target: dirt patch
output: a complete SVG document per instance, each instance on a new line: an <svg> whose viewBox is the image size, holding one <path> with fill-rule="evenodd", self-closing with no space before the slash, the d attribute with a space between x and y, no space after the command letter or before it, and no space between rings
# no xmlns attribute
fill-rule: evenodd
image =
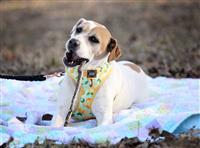
<svg viewBox="0 0 200 148"><path fill-rule="evenodd" d="M79 142L72 142L69 144L59 144L54 141L50 140L45 140L42 144L37 141L36 141L32 144L27 144L23 147L28 148L33 148L31 147L43 148L56 147L65 148L65 147L76 148L84 147L97 148L145 148L172 148L176 147L177 148L195 148L200 147L200 138L196 135L200 134L200 130L198 130L193 128L188 131L188 132L180 134L181 135L176 136L166 131L162 131L158 129L151 129L149 133L150 138L145 140L146 141L140 141L137 137L129 138L126 137L124 138L116 144L110 144L109 142L102 144L92 144L85 141L79 140ZM15 139L11 138L10 139L10 140L1 147L9 147L9 144Z"/></svg>
<svg viewBox="0 0 200 148"><path fill-rule="evenodd" d="M83 141L80 140L77 144L77 142L73 142L69 144L57 144L53 141L47 140L46 139L44 143L40 144L37 141L33 144L29 144L25 145L25 148L30 148L35 147L39 148L46 147L44 148L55 147L60 147L62 148L67 147L74 148L81 147L100 148L135 148L161 148L175 148L173 147L180 148L196 148L200 146L200 138L193 135L195 131L194 130L190 130L189 132L181 134L182 135L176 136L166 131L163 131L161 132L157 129L152 129L150 133L151 138L143 142L138 139L137 137L131 138L125 138L121 140L121 141L114 145L109 143L101 144L91 144L87 142ZM11 142L12 140L8 141ZM198 133L200 132L199 130Z"/></svg>

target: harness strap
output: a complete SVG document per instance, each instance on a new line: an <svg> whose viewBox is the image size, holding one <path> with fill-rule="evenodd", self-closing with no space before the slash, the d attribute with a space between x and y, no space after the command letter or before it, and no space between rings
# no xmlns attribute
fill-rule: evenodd
<svg viewBox="0 0 200 148"><path fill-rule="evenodd" d="M72 116L74 119L81 120L85 120L94 118L94 116L91 109L92 108L92 104L96 95L98 91L110 74L112 70L110 63L106 63L100 66L95 69L89 70L83 70L83 76L82 76L80 89L78 97L78 102L76 108L74 108ZM67 68L66 71L68 75L69 76L70 76L72 80L76 82L77 80L77 68L75 67L73 68ZM92 71L92 74L87 74Z"/></svg>

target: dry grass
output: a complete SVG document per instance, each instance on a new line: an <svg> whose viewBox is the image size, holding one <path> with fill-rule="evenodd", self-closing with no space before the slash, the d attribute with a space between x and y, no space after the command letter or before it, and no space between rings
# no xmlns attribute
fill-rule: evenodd
<svg viewBox="0 0 200 148"><path fill-rule="evenodd" d="M107 26L111 31L114 37L118 39L119 44L123 51L123 56L120 58L130 60L142 66L147 73L152 76L156 76L161 75L177 77L199 77L200 73L200 69L198 65L198 60L200 57L200 46L199 42L200 38L200 3L184 2L169 3L162 0L154 3L136 2L118 2L114 3L82 2L59 2L59 3L43 1L20 2L16 1L4 1L0 2L0 14L1 23L0 34L1 40L0 45L1 49L0 56L0 74L43 74L58 71L63 71L62 59L64 51L64 43L68 38L68 34L75 22L82 17L95 20Z"/></svg>

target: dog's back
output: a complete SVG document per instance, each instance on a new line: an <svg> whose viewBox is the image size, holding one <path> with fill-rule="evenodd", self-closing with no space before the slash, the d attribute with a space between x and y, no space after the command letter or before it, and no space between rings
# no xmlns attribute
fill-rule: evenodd
<svg viewBox="0 0 200 148"><path fill-rule="evenodd" d="M140 67L133 63L126 61L119 61L121 62L116 62L116 64L119 70L119 80L121 80L121 88L119 93L117 96L115 101L113 102L117 105L113 105L115 106L115 111L119 110L124 109L131 106L134 103L138 103L146 101L148 98L148 88L147 77L148 77ZM123 102L121 101L125 102L122 104L117 103L119 102Z"/></svg>

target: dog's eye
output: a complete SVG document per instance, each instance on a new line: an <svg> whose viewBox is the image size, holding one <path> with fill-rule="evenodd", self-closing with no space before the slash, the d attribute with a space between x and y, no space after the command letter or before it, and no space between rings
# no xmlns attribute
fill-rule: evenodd
<svg viewBox="0 0 200 148"><path fill-rule="evenodd" d="M76 32L77 34L82 32L82 27L78 27L77 29L76 27Z"/></svg>
<svg viewBox="0 0 200 148"><path fill-rule="evenodd" d="M90 41L94 43L99 43L99 40L94 36L90 36L89 38L89 42Z"/></svg>

